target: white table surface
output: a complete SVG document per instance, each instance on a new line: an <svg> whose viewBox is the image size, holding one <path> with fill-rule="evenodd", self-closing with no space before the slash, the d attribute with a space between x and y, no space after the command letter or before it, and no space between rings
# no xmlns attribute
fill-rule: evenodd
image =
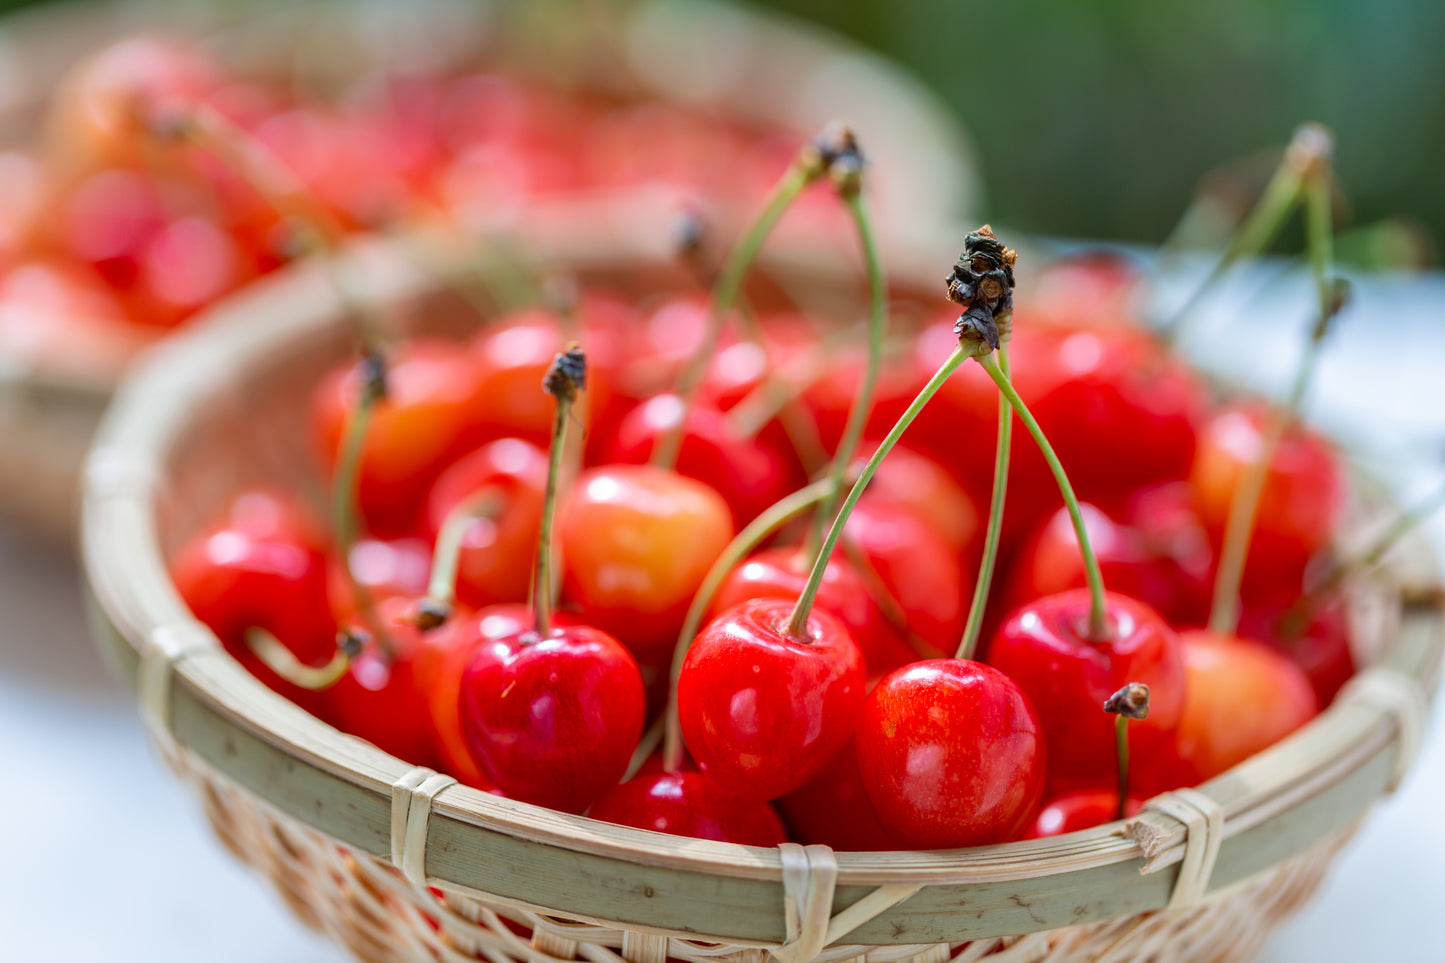
<svg viewBox="0 0 1445 963"><path fill-rule="evenodd" d="M337 963L350 957L297 923L261 879L234 861L210 835L197 806L165 770L146 742L132 701L109 676L88 640L74 563L62 553L37 548L0 533L0 833L5 834L0 870L0 960L117 963ZM1262 958L1265 963L1310 963L1354 959L1433 960L1444 957L1437 934L1445 911L1445 717L1437 713L1417 767L1399 795L1382 803L1343 855L1318 898L1274 936ZM1445 279L1366 284L1330 348L1312 413L1363 444L1406 493L1422 494L1441 478L1436 459L1445 449ZM1295 347L1291 333L1307 323L1299 286L1293 283L1261 285L1257 280L1235 286L1242 298L1221 297L1188 340L1204 363L1234 370L1254 383L1281 385ZM1243 355L1229 345L1246 329L1256 331L1257 347ZM1431 536L1445 554L1445 524L1435 524Z"/></svg>

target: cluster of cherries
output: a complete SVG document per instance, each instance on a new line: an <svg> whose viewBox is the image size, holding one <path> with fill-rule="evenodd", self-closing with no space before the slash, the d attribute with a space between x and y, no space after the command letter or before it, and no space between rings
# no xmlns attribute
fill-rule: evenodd
<svg viewBox="0 0 1445 963"><path fill-rule="evenodd" d="M1147 795L1210 779L1309 721L1354 671L1339 595L1306 591L1306 566L1328 550L1346 495L1341 465L1326 442L1263 402L1219 403L1197 374L1122 308L1137 278L1114 261L1087 258L1056 266L1014 313L1014 255L986 227L971 234L947 279L948 311L889 301L862 196L862 158L849 132L833 128L801 150L707 294L683 289L638 302L586 287L571 303L496 316L465 344L419 337L382 349L364 338L362 362L333 372L315 391L311 422L333 486L331 537L288 495L250 491L171 560L175 583L194 612L256 677L339 728L486 791L568 812L669 833L766 846L791 838L847 850L958 847L1074 831L1130 813ZM788 306L748 303L744 279L763 238L793 200L829 182L858 229L870 280L867 335Z"/></svg>
<svg viewBox="0 0 1445 963"><path fill-rule="evenodd" d="M736 120L714 111L593 95L491 73L447 73L442 68L368 72L326 103L300 93L284 80L238 76L194 44L139 36L106 47L75 67L58 87L43 122L45 135L35 149L0 151L0 344L43 362L112 370L129 355L228 292L323 242L332 243L349 231L423 222L466 230L497 227L541 200L663 182L691 192L752 203L804 137Z"/></svg>

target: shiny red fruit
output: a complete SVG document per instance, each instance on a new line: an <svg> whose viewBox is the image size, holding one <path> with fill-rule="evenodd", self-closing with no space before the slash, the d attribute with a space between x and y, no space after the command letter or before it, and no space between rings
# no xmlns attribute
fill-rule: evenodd
<svg viewBox="0 0 1445 963"><path fill-rule="evenodd" d="M369 638L360 655L352 659L347 673L326 692L325 719L343 731L367 740L386 752L415 765L435 765L425 694L415 674L415 659L423 644L420 631L410 620L416 599L397 596L378 602L378 614L393 649L387 653L374 638Z"/></svg>
<svg viewBox="0 0 1445 963"><path fill-rule="evenodd" d="M971 496L938 462L903 445L893 447L878 469L860 501L860 505L887 505L907 509L919 517L927 518L931 529L941 536L970 566L981 552L984 513ZM860 467L877 446L864 445L857 463Z"/></svg>
<svg viewBox="0 0 1445 963"><path fill-rule="evenodd" d="M1340 463L1329 444L1317 434L1296 428L1287 433L1271 461L1256 517L1243 584L1246 599L1257 591L1276 591L1280 586L1297 589L1309 558L1327 545L1341 517L1347 488ZM1202 430L1197 457L1190 477L1195 506L1216 548L1222 541L1233 495L1248 467L1260 459L1271 413L1260 405L1227 407L1214 415Z"/></svg>
<svg viewBox="0 0 1445 963"><path fill-rule="evenodd" d="M794 639L784 633L794 605L788 601L756 598L722 614L699 633L689 649L678 680L677 699L683 736L697 764L727 792L748 799L774 799L815 777L850 740L864 700L866 676L863 655L840 622L824 612L815 611L808 621L805 639Z"/></svg>
<svg viewBox="0 0 1445 963"><path fill-rule="evenodd" d="M353 545L350 556L351 576L377 601L397 596L415 598L426 593L432 554L431 547L426 541L416 538L401 538L392 540L360 539ZM357 603L352 594L352 586L338 556L330 558L330 585L334 611L347 613L355 612Z"/></svg>
<svg viewBox="0 0 1445 963"><path fill-rule="evenodd" d="M1087 637L1090 602L1089 592L1077 590L1041 598L1014 612L998 631L989 648L989 663L1014 681L1028 696L1036 710L1048 744L1050 786L1058 790L1109 785L1116 776L1115 718L1102 710L1103 703L1117 690L1132 681L1150 686L1149 718L1129 725L1130 752L1142 760L1168 741L1182 714L1185 698L1185 667L1177 637L1159 615L1138 600L1107 592L1105 607L1112 631L1107 639L1094 641Z"/></svg>
<svg viewBox="0 0 1445 963"><path fill-rule="evenodd" d="M548 467L548 454L529 442L510 438L490 442L451 465L436 481L426 501L426 524L434 541L451 513L472 495L493 490L498 498L496 514L475 520L466 528L458 560L456 598L472 608L527 600L541 522Z"/></svg>
<svg viewBox="0 0 1445 963"><path fill-rule="evenodd" d="M1118 793L1104 790L1084 790L1059 796L1045 802L1025 838L1040 839L1081 831L1115 821L1118 817ZM1129 796L1126 805L1126 817L1137 815L1143 804L1142 800Z"/></svg>
<svg viewBox="0 0 1445 963"><path fill-rule="evenodd" d="M728 506L713 488L660 467L611 465L589 470L577 479L559 511L558 531L565 568L564 597L579 608L588 622L616 635L645 661L674 647L688 607L709 569L734 536Z"/></svg>
<svg viewBox="0 0 1445 963"><path fill-rule="evenodd" d="M778 815L767 802L741 800L724 791L707 775L699 772L641 774L612 789L592 805L587 815L602 821L681 836L762 847L774 847L787 839Z"/></svg>
<svg viewBox="0 0 1445 963"><path fill-rule="evenodd" d="M378 536L408 534L416 528L427 491L440 472L460 454L474 447L490 399L480 391L475 361L461 348L442 342L413 339L389 361L386 376L388 394L372 411L360 463L358 502L368 528ZM344 432L358 402L361 388L360 377L354 366L336 372L319 386L313 402L313 420L323 456L330 467L336 464Z"/></svg>
<svg viewBox="0 0 1445 963"><path fill-rule="evenodd" d="M840 550L829 559L815 602L815 608L837 618L863 653L872 676L915 659L917 655L900 640L887 621L860 574L843 558ZM751 599L773 599L795 602L807 582L812 562L798 547L778 547L756 552L728 575L714 596L711 612L714 617Z"/></svg>
<svg viewBox="0 0 1445 963"><path fill-rule="evenodd" d="M776 800L774 804L783 817L791 839L802 843L827 845L838 851L888 851L909 848L901 838L884 827L867 793L858 764L855 743L851 741L820 773L803 785Z"/></svg>
<svg viewBox="0 0 1445 963"><path fill-rule="evenodd" d="M958 646L971 599L968 595L975 573L964 571L956 553L930 523L909 509L861 501L848 519L845 531L876 574L884 590L899 607L909 630L939 657L951 654ZM910 661L916 656L900 647L892 657ZM894 667L879 665L879 672Z"/></svg>
<svg viewBox="0 0 1445 963"><path fill-rule="evenodd" d="M687 427L682 436L675 467L680 474L703 482L716 490L730 506L734 528L740 529L775 502L801 487L805 480L784 454L759 440L740 435L724 413L701 401L687 411ZM640 404L623 419L605 460L620 464L649 464L658 445L674 431L683 417L684 405L679 396L662 393Z"/></svg>
<svg viewBox="0 0 1445 963"><path fill-rule="evenodd" d="M643 684L632 655L607 633L587 626L555 627L543 638L530 629L487 638L476 649L462 676L459 699L463 734L473 759L507 797L578 814L620 781L640 738L645 716Z"/></svg>
<svg viewBox="0 0 1445 963"><path fill-rule="evenodd" d="M1031 823L1039 807L1045 782L1046 750L1042 726L1027 696L1008 677L978 662L948 659L919 662L898 669L881 679L868 698L857 734L858 765L870 798L884 826L918 848L950 848L997 843L1019 838Z"/></svg>
<svg viewBox="0 0 1445 963"><path fill-rule="evenodd" d="M1241 613L1239 633L1242 637L1263 644L1283 656L1302 670L1309 679L1321 707L1329 705L1357 670L1351 643L1349 615L1345 599L1337 595L1310 609L1301 617L1295 614L1295 598L1248 603Z"/></svg>

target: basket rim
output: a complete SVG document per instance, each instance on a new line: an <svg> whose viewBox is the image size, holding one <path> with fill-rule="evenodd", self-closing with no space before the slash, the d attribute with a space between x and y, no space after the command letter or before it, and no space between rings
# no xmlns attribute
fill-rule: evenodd
<svg viewBox="0 0 1445 963"><path fill-rule="evenodd" d="M127 681L147 696L143 652L164 652L159 717L164 734L281 810L350 846L388 856L392 785L414 767L331 728L265 688L222 651L216 636L192 617L171 586L158 538L155 504L163 488L165 457L199 408L195 400L222 391L236 372L261 363L276 346L327 335L341 313L321 265L298 265L255 284L150 354L124 383L96 438L84 474L81 549L100 634ZM913 944L1022 933L1156 909L1167 903L1182 848L1182 827L1165 817L1146 816L1175 846L1155 861L1167 869L1147 876L1136 872L1145 853L1114 824L1061 837L960 850L838 854L838 907L846 907L875 885L917 883L930 888L858 929L858 942ZM706 882L715 889L718 938L741 944L780 943L784 931L779 851L675 837L572 816L457 786L436 798L426 856L428 873L441 887L551 907L528 892L570 893L574 900L554 910L684 935L698 933L652 882L636 884L651 898L617 902L620 913L597 913L579 904L576 879L498 892L496 867L481 866L471 847L495 860L516 842L557 859L585 857L583 872L605 867L623 879ZM1297 733L1200 788L1223 807L1227 822L1215 883L1221 888L1293 854L1357 817L1384 792L1390 776L1396 725L1389 715L1361 702L1342 698ZM636 219L612 200L580 213L580 223L592 225L585 241L574 231L580 211L569 206L536 232L564 264L597 267L653 262L669 253L637 240ZM1445 653L1445 617L1435 596L1409 608L1395 643L1380 664L1434 692ZM368 298L402 298L423 292L431 282L381 242L360 242L342 255ZM764 256L772 270L838 271L811 255L770 248ZM933 293L937 279L906 272L894 271L894 286ZM933 257L895 257L900 265L937 263Z"/></svg>

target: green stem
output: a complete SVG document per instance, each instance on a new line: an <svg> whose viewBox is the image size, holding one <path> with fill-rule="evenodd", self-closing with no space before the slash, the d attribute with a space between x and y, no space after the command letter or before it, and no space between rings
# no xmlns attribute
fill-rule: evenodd
<svg viewBox="0 0 1445 963"><path fill-rule="evenodd" d="M829 560L836 547L851 512L883 460L896 444L907 428L953 372L972 356L972 350L959 345L922 389L872 455L833 521L811 570L809 578L792 611L783 634L796 639L808 639L806 626Z"/></svg>
<svg viewBox="0 0 1445 963"><path fill-rule="evenodd" d="M346 675L355 652L348 645L338 645L337 650L326 664L321 666L308 665L297 658L295 654L266 629L254 626L244 632L243 641L255 656L275 674L298 687L311 691L323 691L330 688Z"/></svg>
<svg viewBox="0 0 1445 963"><path fill-rule="evenodd" d="M851 462L872 409L882 360L887 318L887 286L869 215L860 194L849 194L843 198L853 220L865 256L870 294L870 310L868 328L868 351L862 383L852 402L841 438L832 460L829 475L836 486L820 505L814 517L805 550L810 551L821 542L823 527L830 520L844 474Z"/></svg>
<svg viewBox="0 0 1445 963"><path fill-rule="evenodd" d="M1239 597L1252 536L1260 503L1275 453L1302 408L1328 327L1336 309L1332 277L1331 209L1327 177L1321 174L1310 179L1306 209L1306 235L1319 301L1319 315L1297 367L1289 396L1283 408L1272 413L1264 431L1260 452L1241 477L1231 499L1214 587L1208 629L1219 634L1233 634L1238 626Z"/></svg>
<svg viewBox="0 0 1445 963"><path fill-rule="evenodd" d="M1012 431L1013 410L1000 393L999 399L998 430L990 511L986 527L984 547L967 621L955 658L971 660L977 646L996 562L1001 535L1008 481ZM998 350L999 367L1006 378L1011 376L1007 341L1003 341Z"/></svg>
<svg viewBox="0 0 1445 963"><path fill-rule="evenodd" d="M1219 260L1204 281L1160 329L1163 337L1171 343L1177 342L1185 322L1208 291L1239 259L1259 255L1273 242L1297 203L1302 187L1302 176L1298 165L1288 153L1275 172L1257 204L1228 245Z"/></svg>
<svg viewBox="0 0 1445 963"><path fill-rule="evenodd" d="M670 772L676 771L682 761L682 743L677 711L677 683L685 657L718 590L731 572L759 545L783 526L816 506L832 486L832 482L826 479L814 483L784 498L766 510L744 528L728 545L708 571L690 605L676 643L671 667L664 749L664 768Z"/></svg>
<svg viewBox="0 0 1445 963"><path fill-rule="evenodd" d="M461 551L466 534L476 521L495 518L505 505L505 496L498 487L488 487L475 492L458 504L447 516L438 534L432 558L431 570L428 582L426 600L433 604L437 613L449 613L454 606L456 583Z"/></svg>
<svg viewBox="0 0 1445 963"><path fill-rule="evenodd" d="M1118 777L1118 801L1115 819L1125 820L1129 785L1129 748L1127 734L1129 718L1122 714L1118 714L1115 723L1115 734Z"/></svg>
<svg viewBox="0 0 1445 963"><path fill-rule="evenodd" d="M1087 637L1094 641L1104 641L1112 636L1112 628L1109 623L1105 603L1105 590L1101 572L1086 529L1078 501L1061 463L1038 424L991 354L978 357L978 362L990 376L1023 422L1050 467L1073 523L1084 565L1091 601Z"/></svg>
<svg viewBox="0 0 1445 963"><path fill-rule="evenodd" d="M715 354L732 307L739 294L750 267L767 236L788 208L814 179L802 165L794 164L775 186L759 215L732 253L714 288L707 329L698 349L680 375L675 388L683 407L683 415L659 442L654 452L652 465L671 469L675 464L686 429L687 416L695 402L708 364Z"/></svg>
<svg viewBox="0 0 1445 963"><path fill-rule="evenodd" d="M534 615L534 632L545 639L550 632L554 595L551 568L553 549L552 536L556 505L558 484L564 452L571 401L566 395L558 395L549 456L549 467L544 497L532 592L532 603Z"/></svg>
<svg viewBox="0 0 1445 963"><path fill-rule="evenodd" d="M389 659L395 657L395 648L381 621L374 599L366 585L356 578L351 559L357 528L359 479L367 431L375 406L380 401L380 393L370 384L363 384L356 407L346 421L331 492L332 525L343 572L362 619L375 638L384 655Z"/></svg>

